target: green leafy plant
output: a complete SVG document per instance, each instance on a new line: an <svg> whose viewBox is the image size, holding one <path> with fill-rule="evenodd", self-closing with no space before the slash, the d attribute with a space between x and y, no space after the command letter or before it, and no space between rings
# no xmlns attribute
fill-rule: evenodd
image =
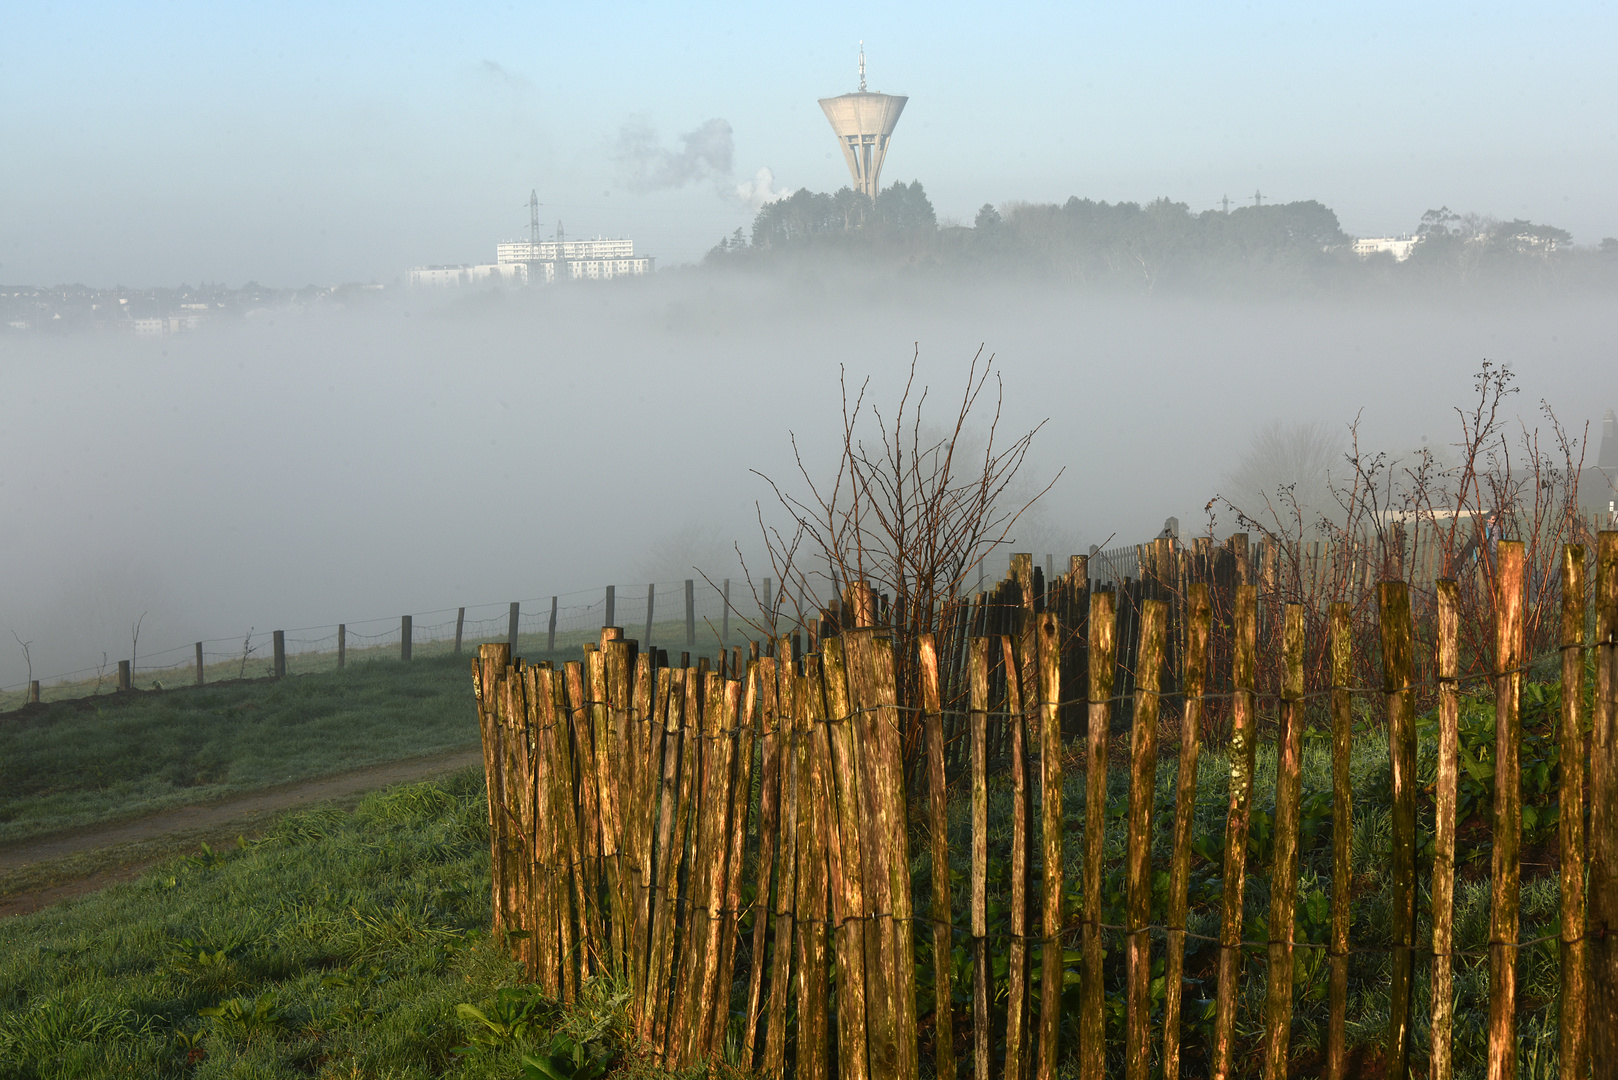
<svg viewBox="0 0 1618 1080"><path fill-rule="evenodd" d="M534 988L501 988L486 1011L468 1002L456 1005L456 1013L469 1030L468 1036L471 1046L459 1048L457 1052L467 1052L478 1046L500 1049L518 1042L527 1042L537 1036L550 1011L547 1000Z"/></svg>
<svg viewBox="0 0 1618 1080"><path fill-rule="evenodd" d="M198 1009L199 1015L207 1019L212 1032L220 1037L239 1044L247 1044L261 1037L273 1037L283 1027L284 1017L271 995L266 993L253 998L235 997L224 1001L217 1006Z"/></svg>
<svg viewBox="0 0 1618 1080"><path fill-rule="evenodd" d="M595 1080L605 1074L611 1059L599 1045L579 1042L563 1033L557 1033L552 1039L547 1053L540 1055L522 1054L524 1080Z"/></svg>

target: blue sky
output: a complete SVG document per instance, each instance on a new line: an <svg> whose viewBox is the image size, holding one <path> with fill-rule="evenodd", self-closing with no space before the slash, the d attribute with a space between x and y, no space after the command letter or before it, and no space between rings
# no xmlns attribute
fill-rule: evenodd
<svg viewBox="0 0 1618 1080"><path fill-rule="evenodd" d="M733 188L767 166L780 187L832 190L848 178L816 98L854 89L856 42L865 39L872 89L909 94L883 180L922 180L941 216L968 220L984 201L1173 198L1207 209L1221 198L1321 199L1355 235L1409 231L1429 206L1528 218L1568 227L1579 244L1618 234L1618 66L1610 61L1618 17L1611 5L1429 4L850 5L442 4L240 4L11 5L0 46L0 282L146 285L253 278L277 285L395 279L411 264L490 260L496 240L526 233L528 190L538 188L548 232L560 218L570 234L627 234L666 265L691 260L752 216ZM632 191L617 152L625 124L650 125L665 146L714 117L734 131L733 173L662 191Z"/></svg>

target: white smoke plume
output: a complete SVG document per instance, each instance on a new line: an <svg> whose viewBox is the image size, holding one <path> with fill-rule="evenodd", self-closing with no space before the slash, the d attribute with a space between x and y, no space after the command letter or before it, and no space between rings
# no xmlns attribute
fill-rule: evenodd
<svg viewBox="0 0 1618 1080"><path fill-rule="evenodd" d="M626 186L638 193L678 188L693 182L712 182L718 192L732 174L734 145L731 125L722 118L709 119L695 129L679 136L680 149L670 149L664 146L656 129L643 118L633 118L620 129L615 157L623 173Z"/></svg>
<svg viewBox="0 0 1618 1080"><path fill-rule="evenodd" d="M766 166L759 169L753 179L744 181L736 185L735 192L736 198L755 212L765 205L791 196L798 189L776 188L773 170Z"/></svg>

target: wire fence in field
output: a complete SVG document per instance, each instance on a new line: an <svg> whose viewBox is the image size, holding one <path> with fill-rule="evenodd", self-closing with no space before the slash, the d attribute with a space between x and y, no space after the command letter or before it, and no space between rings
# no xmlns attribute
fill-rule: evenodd
<svg viewBox="0 0 1618 1080"><path fill-rule="evenodd" d="M700 578L629 586L614 585L500 603L487 603L347 622L245 632L140 652L126 659L110 656L102 663L0 686L0 711L34 701L62 700L132 689L163 689L221 681L331 671L351 662L403 658L420 659L471 649L486 641L508 641L531 653L573 649L596 636L601 625L623 625L648 644L706 655L772 624L765 603L779 609L782 599L765 578L757 597L746 582Z"/></svg>

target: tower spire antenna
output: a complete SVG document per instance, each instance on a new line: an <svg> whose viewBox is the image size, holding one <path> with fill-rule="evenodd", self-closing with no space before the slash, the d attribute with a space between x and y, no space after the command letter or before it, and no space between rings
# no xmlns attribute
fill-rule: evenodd
<svg viewBox="0 0 1618 1080"><path fill-rule="evenodd" d="M865 55L863 49L863 39L860 42L858 67L859 73L859 92L863 93L867 92Z"/></svg>

